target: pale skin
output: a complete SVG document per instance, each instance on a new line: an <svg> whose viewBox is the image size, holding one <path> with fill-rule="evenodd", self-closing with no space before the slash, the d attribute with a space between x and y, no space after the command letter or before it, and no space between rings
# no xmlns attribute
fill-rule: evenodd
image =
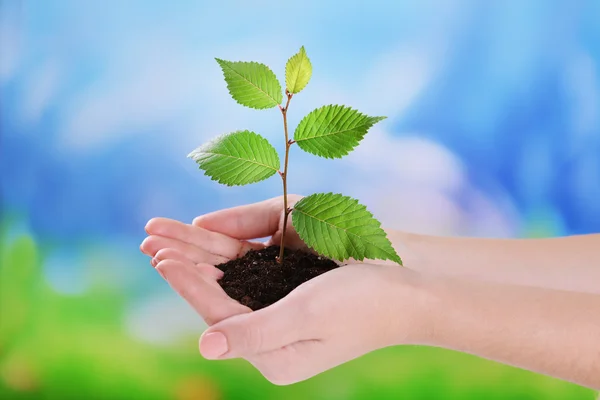
<svg viewBox="0 0 600 400"><path fill-rule="evenodd" d="M189 224L163 218L152 219L146 226L148 236L141 245L141 250L152 258L152 265L210 326L200 338L200 352L207 359L244 358L255 366L267 379L276 384L295 383L379 348L405 344L436 346L461 351L562 379L600 390L600 234L550 239L484 239L435 237L388 231L388 236L404 261L406 269L385 261L354 262L320 276L300 286L286 297L270 307L254 312L227 296L216 281L223 275L214 265L242 255L250 249L279 243L283 218L282 197L258 203L219 211L199 217ZM305 248L289 222L285 245L291 248ZM267 244L251 241L262 237L272 237ZM301 197L290 195L292 205Z"/></svg>

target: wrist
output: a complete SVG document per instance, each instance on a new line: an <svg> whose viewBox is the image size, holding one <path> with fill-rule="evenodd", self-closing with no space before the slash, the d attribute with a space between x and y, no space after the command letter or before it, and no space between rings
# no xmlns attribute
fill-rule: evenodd
<svg viewBox="0 0 600 400"><path fill-rule="evenodd" d="M480 287L481 283L438 274L419 274L422 278L419 282L415 295L419 300L417 304L418 322L411 344L417 344L459 350L465 350L471 340L470 335L488 322L486 318L490 316L488 312L478 314L477 309L480 305L482 298L476 298L477 294L485 294L490 288ZM473 285L478 286L475 291Z"/></svg>
<svg viewBox="0 0 600 400"><path fill-rule="evenodd" d="M388 293L387 304L391 305L387 309L388 315L384 318L387 322L388 340L386 345L434 345L435 337L435 328L438 317L443 308L436 288L442 278L430 276L407 268L395 266L396 267L382 267L387 269L385 281L386 285L385 293Z"/></svg>

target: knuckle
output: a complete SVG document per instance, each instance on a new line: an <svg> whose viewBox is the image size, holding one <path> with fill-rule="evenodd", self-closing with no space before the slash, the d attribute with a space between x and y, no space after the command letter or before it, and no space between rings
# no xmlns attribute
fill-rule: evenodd
<svg viewBox="0 0 600 400"><path fill-rule="evenodd" d="M156 253L155 258L162 260L174 259L179 258L180 253L176 250L172 248L165 248L161 249Z"/></svg>
<svg viewBox="0 0 600 400"><path fill-rule="evenodd" d="M207 305L203 313L202 311L201 316L205 323L209 326L211 326L217 323L221 320L216 313L213 306Z"/></svg>
<svg viewBox="0 0 600 400"><path fill-rule="evenodd" d="M246 253L254 248L253 244L247 241L240 241L239 244L239 248L235 257L235 258L239 258L246 254Z"/></svg>
<svg viewBox="0 0 600 400"><path fill-rule="evenodd" d="M167 278L167 280L169 275L176 263L172 260L164 259L158 262L155 268L166 278Z"/></svg>
<svg viewBox="0 0 600 400"><path fill-rule="evenodd" d="M157 264L157 268L159 267L164 270L172 269L173 267L177 265L177 263L175 260L167 259L163 259Z"/></svg>
<svg viewBox="0 0 600 400"><path fill-rule="evenodd" d="M244 328L243 333L241 337L241 350L246 354L256 354L260 353L263 346L263 335L261 329L257 326L253 324L250 324Z"/></svg>

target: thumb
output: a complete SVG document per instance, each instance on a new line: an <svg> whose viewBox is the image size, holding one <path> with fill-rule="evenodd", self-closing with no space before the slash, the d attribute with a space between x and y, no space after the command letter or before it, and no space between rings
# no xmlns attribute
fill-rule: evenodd
<svg viewBox="0 0 600 400"><path fill-rule="evenodd" d="M307 321L300 316L307 313L299 312L299 308L284 300L266 308L246 314L237 315L224 320L206 330L200 339L200 352L206 359L225 359L241 357L247 357L281 348L287 345L306 339Z"/></svg>
<svg viewBox="0 0 600 400"><path fill-rule="evenodd" d="M265 237L273 235L278 229L283 207L283 200L281 196L253 204L235 207L214 212L195 218L192 224L214 232L218 232L228 236L241 240L245 240Z"/></svg>

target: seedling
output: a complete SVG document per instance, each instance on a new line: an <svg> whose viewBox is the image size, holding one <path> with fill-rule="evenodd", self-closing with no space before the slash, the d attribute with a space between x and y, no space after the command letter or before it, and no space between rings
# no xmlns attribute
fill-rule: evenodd
<svg viewBox="0 0 600 400"><path fill-rule="evenodd" d="M189 155L210 178L228 186L244 185L264 180L276 174L281 176L283 187L283 228L278 262L283 260L286 229L289 215L292 214L292 224L303 241L318 253L326 257L341 261L352 258L356 260L373 259L391 260L401 265L402 261L393 248L380 224L366 208L353 198L333 193L318 193L303 198L291 208L288 204L287 187L290 148L295 144L303 150L318 156L328 158L341 158L353 150L373 125L387 117L371 117L349 107L341 105L327 105L316 109L304 117L295 129L293 139L289 138L287 118L292 98L306 87L312 75L312 66L303 46L299 51L287 61L285 72L286 81L285 104L281 86L276 76L267 65L254 62L234 62L216 59L222 70L231 96L241 105L255 109L267 109L278 107L282 114L285 142L285 154L282 172L279 157L274 147L262 135L246 130L242 130L222 135L192 151Z"/></svg>

